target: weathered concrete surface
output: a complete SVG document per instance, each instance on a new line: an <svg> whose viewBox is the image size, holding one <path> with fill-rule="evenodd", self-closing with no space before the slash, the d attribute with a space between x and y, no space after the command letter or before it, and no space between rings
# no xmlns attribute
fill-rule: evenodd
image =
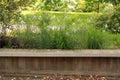
<svg viewBox="0 0 120 80"><path fill-rule="evenodd" d="M120 57L120 50L51 50L47 49L43 50L33 49L0 49L0 57Z"/></svg>
<svg viewBox="0 0 120 80"><path fill-rule="evenodd" d="M105 75L109 75L120 76L120 50L47 50L23 49L0 49L0 73L4 72L11 73L48 73L53 73L57 74L61 73L62 75L64 73L69 74L67 73L74 74L90 74Z"/></svg>

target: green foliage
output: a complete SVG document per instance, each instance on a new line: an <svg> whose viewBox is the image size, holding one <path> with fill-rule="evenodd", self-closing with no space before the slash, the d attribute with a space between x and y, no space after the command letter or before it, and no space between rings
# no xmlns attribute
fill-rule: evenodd
<svg viewBox="0 0 120 80"><path fill-rule="evenodd" d="M17 38L19 38L21 46L27 47L26 46L29 48L33 48L48 49L72 49L70 48L74 49L74 48L71 43L71 40L69 36L66 32L67 32L69 31L64 28L66 27L61 26L60 28L58 25L58 29L56 26L56 29L51 29L55 26L50 26L51 21L50 21L52 17L46 13L41 13L43 14L39 14L39 19L38 17L39 22L36 23L38 23L37 25L39 30L38 31L40 32L33 33L29 28L28 26L28 29L22 32L20 30L17 34ZM31 18L34 19L36 18Z"/></svg>
<svg viewBox="0 0 120 80"><path fill-rule="evenodd" d="M111 1L97 0L85 0L85 2L80 0L64 0L66 1L60 0L2 0L0 3L0 12L1 10L0 17L0 26L2 26L2 34L6 36L6 30L8 29L12 29L12 26L17 23L17 27L18 26L24 25L21 27L17 29L19 30L14 30L9 33L13 37L5 37L5 41L4 42L2 38L0 38L0 43L5 42L5 47L15 48L13 47L17 45L17 48L29 48L50 49L101 49L115 47L119 47L120 42L119 35L114 36L113 35L111 39L111 34L104 32L105 31L109 31L113 33L120 33L120 19L119 14L120 16L120 10L119 1L115 0ZM99 14L87 13L71 13L65 11L76 11L90 12L94 11L99 12L101 7L102 6L100 5L104 3L111 3L115 5L116 6L115 10L106 10L111 12L109 12L105 13L98 18L96 24L97 27L102 27L103 31L99 30L95 29L94 26L94 22L96 18ZM20 13L22 8L27 6L32 7L36 4L37 1L40 1L37 7L40 7L40 9L45 10L49 10L48 13L42 13L42 11L37 13L31 14L22 15L20 19ZM66 12L51 12L53 11L64 11ZM102 5L106 7L106 4ZM0 35L0 37L4 37L3 36Z"/></svg>
<svg viewBox="0 0 120 80"><path fill-rule="evenodd" d="M2 30L3 34L6 34L6 28L9 28L10 24L13 24L14 20L16 20L17 15L18 17L19 10L18 12L18 7L16 3L18 2L15 1L1 1L0 4L0 23L2 27Z"/></svg>
<svg viewBox="0 0 120 80"><path fill-rule="evenodd" d="M62 5L62 4L61 0L42 0L39 4L38 6L37 4L37 7L42 9L45 10L50 10L48 11L55 10L59 10Z"/></svg>
<svg viewBox="0 0 120 80"><path fill-rule="evenodd" d="M92 30L92 26L90 30L82 28L76 30L78 31L74 32L75 33L68 31L70 30L65 30L65 31L64 33L64 29L60 29L59 31L57 30L47 30L46 28L46 32L44 32L44 36L42 36L43 34L41 33L33 33L32 31L28 30L24 31L26 32L17 31L16 34L17 41L15 41L15 42L20 45L16 48L27 48L44 49L101 49L112 48L111 44L113 44L112 41L111 43L112 39L110 39L110 35L106 33L101 32L97 30L96 29ZM6 44L6 47L11 47L9 48L13 47L14 49L12 42L9 42L7 46ZM114 41L116 42L115 44L119 42L118 41L117 36ZM69 33L69 34L66 33L70 32ZM118 46L117 44L116 46ZM95 33L97 34L94 34Z"/></svg>
<svg viewBox="0 0 120 80"><path fill-rule="evenodd" d="M85 1L75 0L43 0L39 2L39 3L36 7L36 8L44 10L53 11L68 11L66 12L73 11L71 12L75 11L73 12L78 12L82 11L81 7L82 8L84 3L83 2Z"/></svg>
<svg viewBox="0 0 120 80"><path fill-rule="evenodd" d="M120 4L120 0L103 0L103 2L107 2L111 3L115 6L119 5Z"/></svg>
<svg viewBox="0 0 120 80"><path fill-rule="evenodd" d="M2 29L2 35L6 35L6 29L10 29L13 27L10 25L14 24L15 21L18 20L18 19L20 15L20 11L21 7L26 5L27 3L28 2L24 2L25 4L22 4L23 2L22 0L1 0L0 3L0 22Z"/></svg>
<svg viewBox="0 0 120 80"><path fill-rule="evenodd" d="M85 0L85 7L84 7L81 9L85 12L89 12L96 11L96 13L99 9L99 0Z"/></svg>
<svg viewBox="0 0 120 80"><path fill-rule="evenodd" d="M62 14L64 13L48 13L50 14L44 13L38 13L31 16L30 15L26 17L25 21L30 21L29 23L27 22L28 28L24 31L17 31L16 37L18 38L20 45L21 48L31 48L48 49L99 49L110 48L111 46L112 45L108 42L112 41L109 38L111 37L105 37L110 35L109 34L99 31L92 27L91 21L93 21L94 20L95 14L76 14L73 18L73 12L72 14L70 13ZM33 24L37 25L38 29L37 32L34 32L30 29L30 25L34 25ZM86 22L86 23L83 22L87 21ZM92 17L93 15L94 17ZM35 24L34 22L35 20ZM35 18L32 18L33 17ZM95 33L97 34L94 34Z"/></svg>
<svg viewBox="0 0 120 80"><path fill-rule="evenodd" d="M99 30L93 28L89 28L88 33L87 44L87 48L90 49L101 49L108 48L108 44L109 45L109 49L111 44L110 40L111 42L110 37L107 33L99 31Z"/></svg>
<svg viewBox="0 0 120 80"><path fill-rule="evenodd" d="M92 11L96 12L100 12L101 6L102 5L106 4L107 3L111 4L115 6L117 6L120 2L120 0L27 0L22 4L26 4L27 2L27 6L31 9L40 10L55 11L65 11L80 12L94 12Z"/></svg>
<svg viewBox="0 0 120 80"><path fill-rule="evenodd" d="M45 49L100 49L113 48L113 46L117 46L119 45L115 45L119 42L119 40L116 36L113 40L111 37L111 34L109 34L106 32L102 32L94 28L94 24L92 24L95 19L95 16L97 16L97 13L96 15L92 13L91 14L83 13L85 14L71 13L48 13L41 13L37 12L39 13L28 15L24 15L24 17L22 17L23 22L26 26L26 27L23 31L23 29L14 30L14 35L17 40L14 41L18 47L16 48L28 48ZM9 41L7 46L5 47L12 47L12 42ZM31 29L31 25L33 25L37 30ZM21 25L21 22L19 21L20 22L19 25ZM75 16L72 15L74 14ZM85 22L87 23L84 23Z"/></svg>
<svg viewBox="0 0 120 80"><path fill-rule="evenodd" d="M114 9L116 10L110 10L110 12L107 12L103 14L97 19L96 23L96 27L101 28L105 31L109 31L113 33L120 33L120 15L119 17L120 13L120 6L118 6Z"/></svg>
<svg viewBox="0 0 120 80"><path fill-rule="evenodd" d="M114 45L113 44L114 48L115 48L119 49L120 47L120 34L113 34L112 37L113 37L113 41Z"/></svg>

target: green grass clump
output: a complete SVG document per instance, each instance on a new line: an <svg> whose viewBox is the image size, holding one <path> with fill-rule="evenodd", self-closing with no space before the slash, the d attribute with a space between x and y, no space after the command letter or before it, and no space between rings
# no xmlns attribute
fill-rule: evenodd
<svg viewBox="0 0 120 80"><path fill-rule="evenodd" d="M110 35L106 32L101 32L101 31L94 28L89 28L88 34L87 37L88 35L87 40L87 48L90 49L101 49L110 48L111 46L111 42L112 40Z"/></svg>
<svg viewBox="0 0 120 80"><path fill-rule="evenodd" d="M96 18L98 15L94 13L85 14L67 13L38 13L34 14L31 14L23 15L20 21L22 21L17 23L20 24L24 24L28 27L26 29L17 31L16 32L15 36L17 37L19 45L22 48L28 48L45 49L104 49L113 48L114 44L118 43L119 41L120 40L116 37L113 38L113 35L109 34L109 33L98 30L94 27L94 22ZM35 32L30 28L31 26L32 25L38 30Z"/></svg>
<svg viewBox="0 0 120 80"><path fill-rule="evenodd" d="M110 35L108 33L102 32L98 30L94 29L93 30L85 29L79 28L81 29L79 29L75 32L74 33L68 30L63 29L57 30L49 30L45 29L42 33L34 33L27 31L21 34L18 37L20 41L23 47L24 46L30 48L48 49L100 49L111 48L111 41L112 41L111 37L109 37Z"/></svg>
<svg viewBox="0 0 120 80"><path fill-rule="evenodd" d="M120 34L111 34L113 40L112 44L113 42L113 48L116 49L120 49Z"/></svg>

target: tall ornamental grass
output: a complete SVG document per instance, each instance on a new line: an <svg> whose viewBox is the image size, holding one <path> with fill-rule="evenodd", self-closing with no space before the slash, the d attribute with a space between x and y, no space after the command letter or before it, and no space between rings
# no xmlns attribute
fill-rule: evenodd
<svg viewBox="0 0 120 80"><path fill-rule="evenodd" d="M98 30L94 27L94 23L93 22L95 18L95 16L91 14L78 14L73 17L73 14L66 14L68 13L60 14L46 14L48 13L38 14L37 12L37 14L33 16L29 15L24 15L22 18L22 25L23 23L28 26L27 27L27 28L23 30L20 30L16 31L15 36L17 37L20 48L29 48L46 49L101 49L112 48L113 46L112 41L113 43L113 39L112 39L110 34L106 32L101 32L103 31ZM38 29L34 32L30 27L32 25L33 25L35 29Z"/></svg>

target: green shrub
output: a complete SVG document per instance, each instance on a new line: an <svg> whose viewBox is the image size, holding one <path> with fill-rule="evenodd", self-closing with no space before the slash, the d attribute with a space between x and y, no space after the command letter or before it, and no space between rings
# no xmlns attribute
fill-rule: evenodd
<svg viewBox="0 0 120 80"><path fill-rule="evenodd" d="M41 34L42 38L41 37L42 41L40 42L44 44L41 44L49 47L47 48L56 49L71 49L72 48L73 50L73 47L70 42L72 42L72 41L67 33L69 33L69 28L66 27L69 27L70 23L65 23L67 22L71 22L67 20L69 19L65 17L67 16L63 16L62 21L60 17L60 19L61 21L60 23L58 20L54 15L55 18L54 19L52 18L53 16L51 16L47 15L47 17L44 13L42 16L42 18L40 22L39 26L43 26L39 29L41 30ZM45 43L47 43L50 45L45 45ZM54 24L54 25L51 23L52 21ZM54 21L57 20L58 21L58 22ZM63 20L63 23L61 23L62 22ZM41 23L42 21L42 25ZM45 25L46 24L48 25Z"/></svg>
<svg viewBox="0 0 120 80"><path fill-rule="evenodd" d="M112 40L112 45L114 49L120 49L120 34L111 34Z"/></svg>
<svg viewBox="0 0 120 80"><path fill-rule="evenodd" d="M99 30L95 29L91 23L91 21L95 20L91 16L90 18L91 14L79 14L73 17L72 14L64 14L63 16L63 13L57 14L59 13L54 14L50 14L44 13L43 14L39 14L35 15L38 17L34 18L32 18L33 16L29 16L25 18L25 22L26 22L28 17L28 22L26 23L28 26L28 28L26 30L22 31L17 31L18 33L16 34L20 44L21 48L29 48L46 49L99 49L110 48L111 46L111 44L109 44L111 40L109 36L110 35L106 33L108 32L102 32ZM39 30L36 32L32 32L29 28L30 25L35 25L33 24L37 25L37 26ZM31 19L33 20L33 22L32 23ZM34 20L34 19L35 19L35 23ZM30 19L30 23L29 22ZM86 20L86 24L85 22Z"/></svg>
<svg viewBox="0 0 120 80"><path fill-rule="evenodd" d="M87 48L90 49L99 49L110 48L111 46L111 39L110 35L107 34L109 33L103 32L102 32L99 30L92 28L91 28L88 30L87 37L88 35L87 40Z"/></svg>
<svg viewBox="0 0 120 80"><path fill-rule="evenodd" d="M96 22L96 26L97 28L101 28L106 31L108 31L114 33L120 33L120 5L118 6L113 10L110 10L110 11L103 14L98 18Z"/></svg>
<svg viewBox="0 0 120 80"><path fill-rule="evenodd" d="M91 27L85 27L87 28L83 27L85 28L82 27L78 29L77 30L76 32L72 34L73 37L71 38L75 39L73 41L75 48L76 49L104 49L108 48L106 49L111 48L113 47L112 42L112 40L111 35L106 32L101 32L101 31L94 28L95 27L89 26Z"/></svg>
<svg viewBox="0 0 120 80"><path fill-rule="evenodd" d="M81 27L77 29L76 30L76 31L71 30L69 29L61 28L58 30L59 29L53 30L51 29L47 30L49 29L44 29L44 33L34 33L31 31L26 29L25 31L21 32L17 31L16 36L17 42L19 47L16 48L28 48L45 49L98 49L111 48L111 44L113 44L112 41L111 37L108 33L99 31L100 30L95 29L92 27L88 28L90 29L83 27L85 28ZM114 41L115 44L118 43L118 39L116 36L114 39L115 43ZM13 45L11 44L9 45L6 46L9 47Z"/></svg>
<svg viewBox="0 0 120 80"><path fill-rule="evenodd" d="M64 23L54 22L54 25L51 24L52 20L50 19L54 19L51 16L46 13L42 13L44 14L39 14L38 18L36 19L38 20L36 24L39 30L36 32L35 33L31 31L29 26L32 25L33 25L33 23L29 23L29 20L27 21L27 18L29 19L31 17L27 16L29 17L25 18L24 18L28 25L28 28L24 31L20 32L22 31L18 32L17 37L19 38L21 46L25 47L26 48L32 48L47 49L70 49L72 48L73 50L73 47L71 43L72 41L67 33L69 33L69 29L64 28L70 24L66 23L68 21L68 18L63 18L65 17L61 18L65 21L67 21ZM54 29L52 28L57 27ZM31 19L33 19L32 17ZM56 18L55 20L57 20Z"/></svg>

